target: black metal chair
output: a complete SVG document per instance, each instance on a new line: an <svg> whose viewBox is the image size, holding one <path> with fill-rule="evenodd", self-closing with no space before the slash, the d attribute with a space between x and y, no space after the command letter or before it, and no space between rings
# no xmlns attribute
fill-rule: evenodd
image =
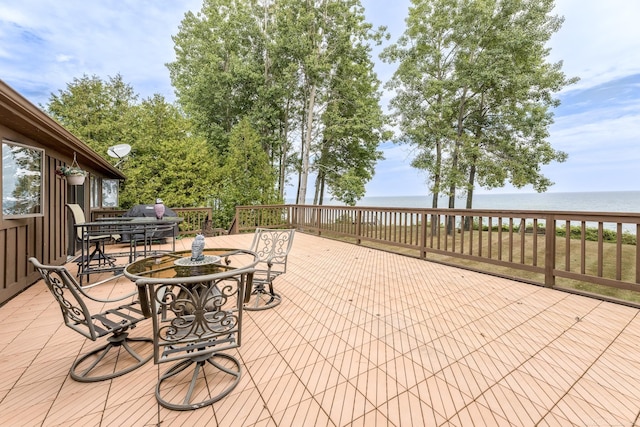
<svg viewBox="0 0 640 427"><path fill-rule="evenodd" d="M82 335L94 341L107 336L107 343L78 358L71 367L70 374L73 379L80 382L93 382L111 379L132 371L143 365L151 359L151 346L147 349L149 356L143 356L131 345L135 343L151 343L153 339L141 337L128 337L128 330L135 327L137 323L145 319L138 301L121 304L114 304L131 298L136 292L111 300L105 300L89 296L64 266L43 265L32 256L29 260L39 272L51 293L59 304L64 319L65 325ZM87 305L85 299L108 305L108 309L93 315Z"/></svg>
<svg viewBox="0 0 640 427"><path fill-rule="evenodd" d="M163 407L174 410L194 410L212 404L230 393L240 381L241 367L238 359L223 352L241 346L244 289L250 287L254 269L246 268L221 272L207 276L164 279L147 278L136 281L145 314L152 317L154 334L154 360L155 364L177 362L159 377L156 389L156 398Z"/></svg>
<svg viewBox="0 0 640 427"><path fill-rule="evenodd" d="M292 246L295 230L293 229L274 229L256 228L252 244L250 250L256 253L260 259L255 271L252 290L247 296L245 302L245 310L262 310L272 308L278 305L282 301L282 297L274 291L273 282L279 275L286 273L287 258Z"/></svg>

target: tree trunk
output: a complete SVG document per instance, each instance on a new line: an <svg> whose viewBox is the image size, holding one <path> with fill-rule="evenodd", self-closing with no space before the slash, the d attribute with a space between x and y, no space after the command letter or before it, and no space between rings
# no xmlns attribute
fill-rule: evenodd
<svg viewBox="0 0 640 427"><path fill-rule="evenodd" d="M473 163L470 168L468 188L466 202L466 209L472 209L472 204L474 191L475 177L476 172L475 157ZM465 230L472 230L472 216L467 216L469 217L465 217L464 226Z"/></svg>
<svg viewBox="0 0 640 427"><path fill-rule="evenodd" d="M285 109L285 115L283 119L283 128L281 137L283 142L282 142L280 155L279 174L279 194L281 199L284 200L284 196L286 183L287 163L289 148L288 131L289 127L288 123L289 109L289 100Z"/></svg>
<svg viewBox="0 0 640 427"><path fill-rule="evenodd" d="M307 186L309 170L309 155L311 146L311 142L313 130L313 123L314 107L316 92L316 86L312 85L310 89L310 93L307 112L305 137L303 143L302 164L300 176L300 182L297 199L297 204L305 204L306 198Z"/></svg>

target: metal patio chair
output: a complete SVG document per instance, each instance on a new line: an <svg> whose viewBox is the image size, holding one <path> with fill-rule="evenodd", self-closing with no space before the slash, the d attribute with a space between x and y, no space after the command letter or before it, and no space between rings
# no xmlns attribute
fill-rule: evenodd
<svg viewBox="0 0 640 427"><path fill-rule="evenodd" d="M102 233L98 234L90 233L79 225L86 223L86 216L81 206L77 204L65 204L71 213L76 233L76 239L82 246L81 257L77 263L79 267L78 274L80 278L80 283L82 285L83 271L87 269L92 261L96 261L98 265L109 265L113 267L115 262L113 258L105 254L104 249L105 242L113 240L116 241L122 239L119 234ZM94 245L93 251L90 249L91 245ZM89 279L89 274L86 278ZM85 248L87 249L85 254Z"/></svg>
<svg viewBox="0 0 640 427"><path fill-rule="evenodd" d="M144 278L136 281L145 314L152 317L154 334L154 360L156 364L177 362L159 377L156 387L156 398L161 406L174 410L191 410L210 405L228 395L240 383L241 369L239 360L225 351L239 347L241 342L244 289L250 287L254 269L247 268L226 271L206 276L163 279L155 278Z"/></svg>
<svg viewBox="0 0 640 427"><path fill-rule="evenodd" d="M107 343L81 356L73 362L69 375L75 380L81 382L93 382L111 379L135 370L151 360L151 346L147 349L149 356L143 356L133 347L141 347L140 343L151 343L153 339L141 337L128 337L128 330L135 327L137 323L145 319L139 302L119 303L126 299L130 299L136 292L109 300L104 300L88 295L64 266L43 265L32 256L29 260L39 272L51 293L59 304L64 319L65 325L87 338L96 341L100 338L107 337ZM96 314L89 310L86 299L108 305L107 309Z"/></svg>
<svg viewBox="0 0 640 427"><path fill-rule="evenodd" d="M274 229L256 228L252 244L250 250L256 253L259 257L260 261L256 267L251 291L247 295L245 301L245 310L262 310L272 308L278 305L282 301L282 297L274 291L273 282L278 276L286 272L287 258L292 246L295 230L293 229Z"/></svg>

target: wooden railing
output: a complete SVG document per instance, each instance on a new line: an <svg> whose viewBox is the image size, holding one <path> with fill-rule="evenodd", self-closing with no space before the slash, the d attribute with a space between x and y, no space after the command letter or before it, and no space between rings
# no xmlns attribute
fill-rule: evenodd
<svg viewBox="0 0 640 427"><path fill-rule="evenodd" d="M183 222L179 224L179 235L194 235L198 233L203 233L208 234L212 231L211 222L213 210L209 207L203 207L201 208L171 208L178 216L184 218ZM125 210L107 209L97 209L91 211L92 220L97 220L98 218L122 216L126 211Z"/></svg>
<svg viewBox="0 0 640 427"><path fill-rule="evenodd" d="M640 254L636 245L640 230L640 213L626 213L543 211L387 208L295 205L274 205L270 206L237 207L235 221L237 232L249 231L257 227L294 227L301 231L337 238L428 259L500 275L550 287L554 287L640 305Z"/></svg>

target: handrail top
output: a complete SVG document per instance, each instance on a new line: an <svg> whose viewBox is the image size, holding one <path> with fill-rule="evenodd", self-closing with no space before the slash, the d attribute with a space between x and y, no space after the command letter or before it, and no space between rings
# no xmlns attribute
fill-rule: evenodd
<svg viewBox="0 0 640 427"><path fill-rule="evenodd" d="M468 213L474 216L481 214L486 214L489 216L522 216L543 218L546 217L554 217L554 219L567 219L570 217L575 220L576 216L583 218L588 221L595 217L628 218L640 221L640 212L613 212L591 211L571 211L549 210L531 210L487 209L441 208L407 207L384 207L362 206L320 205L309 205L284 204L280 205L240 206L235 207L240 210L283 208L300 208L341 210L364 211L406 212L423 213L430 213L463 214Z"/></svg>

